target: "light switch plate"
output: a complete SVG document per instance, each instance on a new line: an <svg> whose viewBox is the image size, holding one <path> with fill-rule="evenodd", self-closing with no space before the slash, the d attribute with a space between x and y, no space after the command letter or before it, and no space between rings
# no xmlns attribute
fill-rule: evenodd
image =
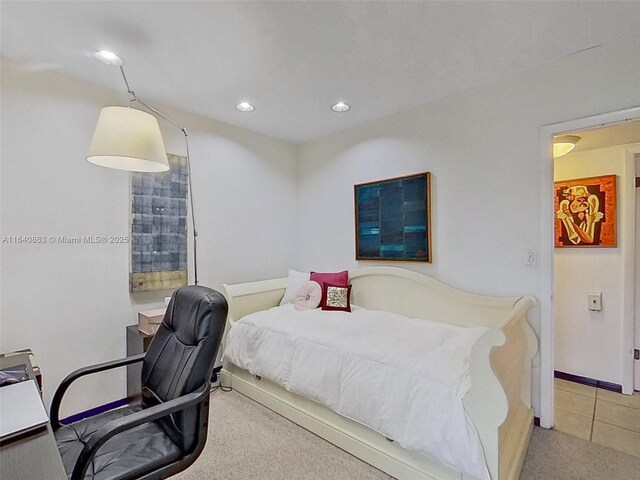
<svg viewBox="0 0 640 480"><path fill-rule="evenodd" d="M535 266L536 264L536 254L535 250L529 249L528 249L525 254L524 261L525 266Z"/></svg>

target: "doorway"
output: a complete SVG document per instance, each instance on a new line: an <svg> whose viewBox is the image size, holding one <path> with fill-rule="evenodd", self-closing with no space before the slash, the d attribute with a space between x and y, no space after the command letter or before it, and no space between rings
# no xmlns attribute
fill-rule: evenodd
<svg viewBox="0 0 640 480"><path fill-rule="evenodd" d="M635 156L640 150L640 120L572 132L556 137L556 141L568 139L576 142L572 151L554 157L554 294L554 376L576 382L630 393L634 391L633 358L634 336L636 219L635 210ZM625 346L625 322L630 327Z"/></svg>
<svg viewBox="0 0 640 480"><path fill-rule="evenodd" d="M574 142L572 152L554 157L554 211L555 221L554 280L554 393L555 397L554 426L559 431L618 450L640 456L640 394L630 397L621 393L632 394L634 389L633 340L627 347L624 335L625 329L631 326L633 336L634 322L624 322L634 318L635 302L636 198L635 179L637 175L635 156L640 150L640 121L631 121L597 128L570 132L554 139Z"/></svg>
<svg viewBox="0 0 640 480"><path fill-rule="evenodd" d="M541 157L543 166L541 175L542 191L541 211L546 213L542 216L543 243L540 252L541 278L541 289L540 308L541 314L540 337L540 389L541 393L540 404L540 426L550 429L554 424L554 373L555 369L554 340L554 304L555 276L554 271L555 249L555 217L550 213L554 211L554 163L552 153L553 138L557 135L583 131L632 121L640 119L640 106L627 110L602 114L543 127L541 134ZM635 318L627 316L623 319L622 336L623 347L629 355L633 355ZM633 362L629 361L630 368L623 369L621 379L622 388L633 388ZM632 268L631 278L626 278L625 283L633 288L635 280L635 268ZM625 232L631 239L631 244L627 238L626 243L635 245L635 230ZM632 293L630 306L632 313L635 309L635 301ZM635 253L632 249L630 260L635 267ZM625 308L629 308L628 298L625 296ZM634 202L631 210L635 210Z"/></svg>

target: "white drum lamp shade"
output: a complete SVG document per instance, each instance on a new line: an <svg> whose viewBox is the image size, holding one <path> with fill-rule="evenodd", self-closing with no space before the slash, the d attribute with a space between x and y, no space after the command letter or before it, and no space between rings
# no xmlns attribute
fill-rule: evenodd
<svg viewBox="0 0 640 480"><path fill-rule="evenodd" d="M169 170L169 165L163 141L157 119L152 115L133 108L117 106L108 106L101 110L96 127L87 156L88 161L96 165L115 169L139 172L163 172Z"/></svg>

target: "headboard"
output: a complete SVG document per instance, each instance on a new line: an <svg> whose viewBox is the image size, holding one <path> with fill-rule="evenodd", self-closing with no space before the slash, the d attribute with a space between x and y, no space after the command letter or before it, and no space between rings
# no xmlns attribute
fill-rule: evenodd
<svg viewBox="0 0 640 480"><path fill-rule="evenodd" d="M418 318L456 324L467 327L480 325L499 328L507 324L513 316L517 315L521 308L525 310L535 302L532 297L501 297L477 295L456 289L419 273L395 267L371 267L349 271L349 278L352 285L352 303L367 309L391 311L412 318Z"/></svg>
<svg viewBox="0 0 640 480"><path fill-rule="evenodd" d="M364 308L389 311L413 318L419 318L466 326L481 325L500 329L536 302L532 297L499 297L478 295L458 290L419 273L397 267L369 267L349 271L349 280L353 287L351 291L351 302ZM231 325L247 314L277 306L283 296L287 281L286 277L269 280L224 286L229 306L229 321Z"/></svg>

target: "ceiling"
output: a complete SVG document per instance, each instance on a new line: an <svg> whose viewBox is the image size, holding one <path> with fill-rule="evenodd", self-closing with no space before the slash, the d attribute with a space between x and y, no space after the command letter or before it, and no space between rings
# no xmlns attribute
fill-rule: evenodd
<svg viewBox="0 0 640 480"><path fill-rule="evenodd" d="M131 86L143 100L162 103L294 143L311 140L537 66L552 63L579 51L640 34L640 2L274 2L187 2L173 1L1 2L1 55L31 73L52 70L125 92L118 70L101 65L91 57L92 52L106 48L122 56ZM342 100L352 105L350 112L339 114L330 111L331 104ZM252 114L236 112L235 105L242 100L256 105Z"/></svg>
<svg viewBox="0 0 640 480"><path fill-rule="evenodd" d="M580 140L576 145L572 152L578 152L613 146L635 143L640 143L640 119L633 121L627 121L620 123L607 126L573 132L568 134L579 136Z"/></svg>

